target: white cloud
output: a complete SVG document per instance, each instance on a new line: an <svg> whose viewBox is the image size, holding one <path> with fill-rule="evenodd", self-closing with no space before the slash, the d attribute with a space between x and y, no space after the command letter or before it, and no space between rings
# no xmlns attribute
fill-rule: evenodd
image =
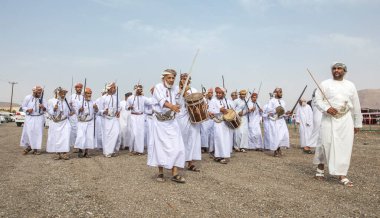
<svg viewBox="0 0 380 218"><path fill-rule="evenodd" d="M310 36L307 40L307 42L321 45L334 47L339 46L350 48L358 49L362 49L370 46L371 44L371 40L367 38L354 36L345 35L340 33L329 33L331 34L321 35L316 35Z"/></svg>
<svg viewBox="0 0 380 218"><path fill-rule="evenodd" d="M266 11L270 9L275 7L290 8L294 8L295 5L299 8L308 7L316 9L322 7L335 5L354 6L360 4L372 3L376 3L375 1L367 0L237 0L243 9L249 11L256 11L254 10Z"/></svg>
<svg viewBox="0 0 380 218"><path fill-rule="evenodd" d="M221 25L211 29L204 30L200 30L187 27L177 27L170 29L158 26L147 24L140 20L134 19L136 20L130 20L123 24L122 23L122 28L130 32L138 34L144 34L147 36L152 37L155 41L152 42L152 44L156 43L162 45L169 46L169 48L189 48L193 49L195 48L199 48L207 50L217 50L223 47L223 43L222 34L226 32L230 27L227 25Z"/></svg>

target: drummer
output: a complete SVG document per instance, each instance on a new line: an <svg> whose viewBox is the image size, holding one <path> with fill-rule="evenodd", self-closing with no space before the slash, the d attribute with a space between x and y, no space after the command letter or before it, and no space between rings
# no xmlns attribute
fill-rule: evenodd
<svg viewBox="0 0 380 218"><path fill-rule="evenodd" d="M215 87L216 98L212 99L209 103L209 110L210 114L213 118L214 122L213 134L214 154L214 160L218 162L223 164L227 164L231 155L232 150L233 138L233 130L229 128L223 120L223 115L229 114L227 113L232 110L233 106L233 102L225 98L225 93L226 93L225 89L220 87Z"/></svg>
<svg viewBox="0 0 380 218"><path fill-rule="evenodd" d="M201 160L201 124L199 123L195 124L190 122L188 111L186 108L185 97L191 97L192 93L197 93L196 89L190 86L191 82L191 77L186 73L180 74L180 82L178 88L179 92L177 96L177 101L181 104L181 109L177 116L177 120L179 124L185 148L185 155L187 166L186 165L187 170L195 172L201 171L194 165L194 161ZM183 96L181 98L182 90L185 89ZM188 77L189 77L187 84L188 85L184 85Z"/></svg>
<svg viewBox="0 0 380 218"><path fill-rule="evenodd" d="M290 145L288 128L286 124L285 117L286 105L284 100L282 99L283 95L282 88L276 88L274 91L274 97L268 103L267 109L271 128L270 129L270 133L271 142L268 148L275 153L273 153L274 157L278 157L282 156L281 148L289 148ZM290 112L286 112L287 116Z"/></svg>

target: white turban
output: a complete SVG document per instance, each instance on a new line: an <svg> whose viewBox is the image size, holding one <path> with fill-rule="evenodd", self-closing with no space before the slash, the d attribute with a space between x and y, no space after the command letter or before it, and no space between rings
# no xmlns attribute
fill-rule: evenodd
<svg viewBox="0 0 380 218"><path fill-rule="evenodd" d="M42 89L42 87L38 85L36 87L35 85L32 89L33 92L37 91L38 89Z"/></svg>
<svg viewBox="0 0 380 218"><path fill-rule="evenodd" d="M226 89L222 87L216 87L215 89L215 93L217 88L218 89L222 90L223 93L226 93Z"/></svg>
<svg viewBox="0 0 380 218"><path fill-rule="evenodd" d="M106 85L106 89L107 91L113 86L115 86L115 82L111 82Z"/></svg>
<svg viewBox="0 0 380 218"><path fill-rule="evenodd" d="M336 68L334 67L339 67L343 68L344 72L347 72L347 68L345 64L341 62L335 62L331 65L331 69Z"/></svg>

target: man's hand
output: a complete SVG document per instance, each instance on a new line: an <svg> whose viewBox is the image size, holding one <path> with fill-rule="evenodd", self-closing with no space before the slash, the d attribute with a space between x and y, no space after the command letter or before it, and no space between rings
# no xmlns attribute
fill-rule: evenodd
<svg viewBox="0 0 380 218"><path fill-rule="evenodd" d="M172 105L170 108L171 110L177 113L181 112L180 111L180 106L178 105Z"/></svg>
<svg viewBox="0 0 380 218"><path fill-rule="evenodd" d="M84 110L84 108L82 106L79 110L79 112L83 112Z"/></svg>
<svg viewBox="0 0 380 218"><path fill-rule="evenodd" d="M58 107L58 104L55 105L53 110L55 111L53 112L57 111Z"/></svg>
<svg viewBox="0 0 380 218"><path fill-rule="evenodd" d="M46 111L46 109L44 105L42 104L40 104L39 107L42 111Z"/></svg>
<svg viewBox="0 0 380 218"><path fill-rule="evenodd" d="M338 112L335 108L331 107L327 110L327 113L333 116L335 116Z"/></svg>
<svg viewBox="0 0 380 218"><path fill-rule="evenodd" d="M74 110L73 112L72 110L69 114L69 116L71 116L75 114Z"/></svg>
<svg viewBox="0 0 380 218"><path fill-rule="evenodd" d="M29 114L33 113L33 109L28 109L27 112Z"/></svg>
<svg viewBox="0 0 380 218"><path fill-rule="evenodd" d="M116 112L116 117L119 118L120 116L120 112L118 112L120 111Z"/></svg>
<svg viewBox="0 0 380 218"><path fill-rule="evenodd" d="M95 104L94 103L93 107L96 113L97 111L98 113L98 106Z"/></svg>
<svg viewBox="0 0 380 218"><path fill-rule="evenodd" d="M108 114L108 108L105 110L104 110L103 114L106 115Z"/></svg>
<svg viewBox="0 0 380 218"><path fill-rule="evenodd" d="M227 108L226 110L223 106L220 110L220 111L222 114L226 114L227 112Z"/></svg>

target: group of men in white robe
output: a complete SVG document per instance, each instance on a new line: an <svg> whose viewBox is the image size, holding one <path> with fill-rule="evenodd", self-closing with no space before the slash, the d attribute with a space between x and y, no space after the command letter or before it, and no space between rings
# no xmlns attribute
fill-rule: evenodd
<svg viewBox="0 0 380 218"><path fill-rule="evenodd" d="M116 94L117 88L115 83L109 83L99 99L92 100L92 90L86 87L82 96L83 85L78 83L75 87L76 93L66 99L67 90L59 87L54 92L56 96L46 102L43 98L43 89L39 86L33 87L33 94L26 97L22 105L26 118L20 144L24 147L24 155L31 151L35 154L40 154L43 133L44 113L48 113L53 122L50 123L46 151L57 155L55 159L69 159L68 154L71 146L78 149L78 157L90 157L88 149L101 148L105 157L117 156L119 149L128 147L131 154L143 155L146 148L148 155L147 162L149 166L159 167L157 181L166 181L163 172L164 168L172 170L172 180L183 184L186 180L178 174L178 167L197 172L201 171L194 165L194 161L201 160L201 149L208 151L215 161L224 164L229 162L233 150L243 152L250 150L262 151L270 150L276 158L282 156L281 148L289 148L289 133L285 118L291 115L282 97L282 88L276 88L269 102L262 107L257 101L258 93L251 93L247 99L248 90L240 90L238 99L232 100L226 98L226 91L223 87L209 88L204 95L204 99L210 119L197 123L190 123L185 97L197 92L191 85L191 77L187 74L181 74L179 85L175 87L174 82L177 74L175 70L167 69L162 74L161 81L151 89L152 97L144 97L142 84L135 85L134 92L126 94L125 100L120 102ZM334 79L323 82L313 97L313 111L303 98L297 108L295 117L300 131L300 144L306 153L311 153L311 148L316 147L314 163L318 164L317 175L320 178L324 176L324 165L327 164L331 175L340 175L341 183L348 185L353 185L346 177L351 154L353 137L349 130L355 128L355 133L361 125L360 105L354 85L343 78L347 68L342 64L335 64L332 69ZM240 123L238 127L232 128L227 117L231 112ZM264 134L260 131L263 123ZM214 90L216 94L213 98Z"/></svg>

